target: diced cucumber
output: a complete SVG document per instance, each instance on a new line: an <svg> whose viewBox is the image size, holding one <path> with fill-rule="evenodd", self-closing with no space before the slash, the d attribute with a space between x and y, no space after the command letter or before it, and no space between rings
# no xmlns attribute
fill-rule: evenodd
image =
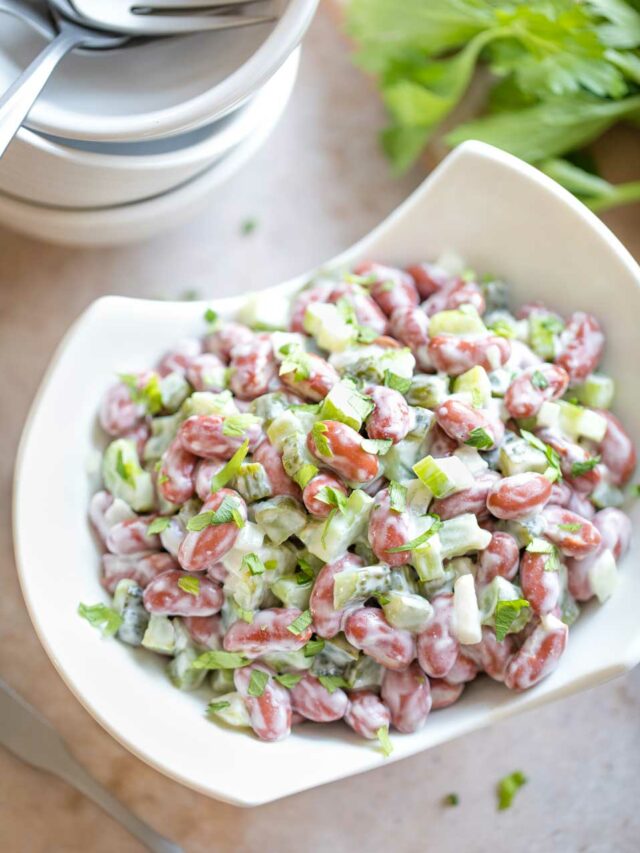
<svg viewBox="0 0 640 853"><path fill-rule="evenodd" d="M311 674L316 677L329 676L337 676L342 677L345 669L345 665L341 665L327 655L323 651L316 655L312 659Z"/></svg>
<svg viewBox="0 0 640 853"><path fill-rule="evenodd" d="M236 405L230 391L226 390L218 393L210 392L195 392L185 400L180 409L180 414L183 419L196 415L229 415L238 414L239 410Z"/></svg>
<svg viewBox="0 0 640 853"><path fill-rule="evenodd" d="M291 497L283 495L278 495L269 500L260 502L254 505L254 514L257 523L274 545L280 545L292 536L298 536L307 523L308 516L298 501Z"/></svg>
<svg viewBox="0 0 640 853"><path fill-rule="evenodd" d="M287 329L289 325L290 299L283 295L275 295L271 292L260 291L249 295L238 313L237 318L240 322L253 328L270 331Z"/></svg>
<svg viewBox="0 0 640 853"><path fill-rule="evenodd" d="M544 473L548 466L548 460L543 452L531 446L528 442L508 431L500 447L499 454L499 465L501 473L505 476L528 472Z"/></svg>
<svg viewBox="0 0 640 853"><path fill-rule="evenodd" d="M416 594L392 590L385 594L385 600L382 606L385 616L390 625L399 629L404 629L416 633L422 631L426 626L433 614L433 608L426 598Z"/></svg>
<svg viewBox="0 0 640 853"><path fill-rule="evenodd" d="M356 690L371 689L375 690L381 686L384 673L383 667L367 655L363 654L354 662L348 666L344 672L344 677L351 689Z"/></svg>
<svg viewBox="0 0 640 853"><path fill-rule="evenodd" d="M208 711L209 716L216 718L233 727L247 728L251 727L251 723L244 699L237 691L233 691L217 696L209 706Z"/></svg>
<svg viewBox="0 0 640 853"><path fill-rule="evenodd" d="M449 395L449 377L445 374L437 374L433 375L421 374L417 374L412 379L410 388L406 395L407 401L412 405L420 406L429 409L433 409L446 400Z"/></svg>
<svg viewBox="0 0 640 853"><path fill-rule="evenodd" d="M491 371L488 375L492 396L503 399L516 374L512 370L507 367L499 367Z"/></svg>
<svg viewBox="0 0 640 853"><path fill-rule="evenodd" d="M359 432L364 421L373 410L374 406L373 400L357 391L355 383L348 379L343 379L332 387L322 403L318 417L323 420L332 420L342 422Z"/></svg>
<svg viewBox="0 0 640 853"><path fill-rule="evenodd" d="M122 616L122 623L116 634L121 641L133 646L140 646L149 622L149 615L143 605L143 590L136 582L130 579L123 579L118 582L115 590L113 600L113 609Z"/></svg>
<svg viewBox="0 0 640 853"><path fill-rule="evenodd" d="M583 438L599 443L605 436L608 424L606 419L601 415L589 409L560 400L557 404L560 408L560 426L564 433L575 440Z"/></svg>
<svg viewBox="0 0 640 853"><path fill-rule="evenodd" d="M592 588L600 603L604 603L612 594L617 586L618 576L616 561L611 550L605 549L597 558L590 570L588 575Z"/></svg>
<svg viewBox="0 0 640 853"><path fill-rule="evenodd" d="M155 614L151 614L147 628L142 639L141 645L150 650L160 653L170 655L174 653L176 644L176 636L174 627L171 620L165 616Z"/></svg>
<svg viewBox="0 0 640 853"><path fill-rule="evenodd" d="M413 466L413 470L422 483L429 489L436 498L442 498L462 490L470 488L474 482L474 477L462 460L455 456L440 458L436 459L429 455L419 461Z"/></svg>
<svg viewBox="0 0 640 853"><path fill-rule="evenodd" d="M360 656L360 651L350 644L343 633L339 633L334 637L330 639L326 639L323 651L323 655L340 667L344 667L358 660Z"/></svg>
<svg viewBox="0 0 640 853"><path fill-rule="evenodd" d="M529 326L526 320L520 321L507 310L501 309L497 309L485 312L483 319L488 330L492 333L507 338L513 338L524 340L528 339Z"/></svg>
<svg viewBox="0 0 640 853"><path fill-rule="evenodd" d="M154 489L151 475L140 466L135 444L132 440L119 438L113 441L107 448L104 454L102 466L102 472L105 485L114 497L123 499L135 512L143 512L151 510L154 505Z"/></svg>
<svg viewBox="0 0 640 853"><path fill-rule="evenodd" d="M181 651L168 663L167 672L172 683L176 688L187 691L195 690L202 685L207 673L206 669L193 669L192 664L199 655L199 653L193 646L189 646Z"/></svg>
<svg viewBox="0 0 640 853"><path fill-rule="evenodd" d="M280 577L271 584L270 588L274 595L287 607L293 607L304 611L308 608L310 595L314 584L310 581L303 583L298 583L298 577L294 575L285 575Z"/></svg>
<svg viewBox="0 0 640 853"><path fill-rule="evenodd" d="M491 385L488 374L483 367L478 365L472 368L454 379L453 390L456 393L470 393L472 405L476 408L482 408L486 406L491 399L492 393Z"/></svg>
<svg viewBox="0 0 640 853"><path fill-rule="evenodd" d="M356 331L353 325L347 322L335 304L315 302L308 305L305 312L303 323L305 331L315 339L319 347L330 352L340 352L346 349L355 339Z"/></svg>
<svg viewBox="0 0 640 853"><path fill-rule="evenodd" d="M248 503L264 499L271 496L271 484L266 472L262 464L255 462L242 464L234 480L234 487Z"/></svg>
<svg viewBox="0 0 640 853"><path fill-rule="evenodd" d="M465 513L451 519L444 521L439 533L442 551L442 555L444 559L465 555L469 553L486 549L491 539L491 533L481 528L478 524L476 516L470 513Z"/></svg>
<svg viewBox="0 0 640 853"><path fill-rule="evenodd" d="M460 643L467 645L473 645L481 642L482 638L480 614L476 595L474 577L468 573L457 578L454 585L453 616L452 633Z"/></svg>
<svg viewBox="0 0 640 853"><path fill-rule="evenodd" d="M391 571L387 565L372 565L347 570L336 574L334 578L334 586L333 601L335 610L342 610L351 600L360 599L364 600L376 593L386 592L390 587L390 581Z"/></svg>
<svg viewBox="0 0 640 853"><path fill-rule="evenodd" d="M355 489L347 498L345 513L337 513L330 521L316 520L309 521L306 526L298 535L310 552L325 562L330 562L345 553L350 546L356 541L367 528L369 515L373 504L373 499L360 489Z"/></svg>
<svg viewBox="0 0 640 853"><path fill-rule="evenodd" d="M442 335L462 336L469 335L479 335L486 334L487 330L476 309L469 305L465 305L458 309L446 310L433 314L429 320L428 335L432 338Z"/></svg>
<svg viewBox="0 0 640 853"><path fill-rule="evenodd" d="M609 409L613 401L615 393L615 384L613 378L599 374L594 373L587 377L584 383L573 388L572 392L582 404L588 407L599 409Z"/></svg>

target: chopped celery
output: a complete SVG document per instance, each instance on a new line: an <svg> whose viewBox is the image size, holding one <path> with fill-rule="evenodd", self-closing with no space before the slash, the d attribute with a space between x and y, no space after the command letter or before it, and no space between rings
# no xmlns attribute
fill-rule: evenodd
<svg viewBox="0 0 640 853"><path fill-rule="evenodd" d="M498 522L498 529L508 533L515 538L520 548L526 547L537 537L542 536L544 532L544 521L541 515L537 515L530 519L519 521L508 521Z"/></svg>
<svg viewBox="0 0 640 853"><path fill-rule="evenodd" d="M253 575L247 565L243 564L237 571L229 570L224 583L224 592L227 599L232 599L239 609L245 611L256 611L260 606L263 598L266 582L263 574ZM242 614L235 613L236 618L241 618Z"/></svg>
<svg viewBox="0 0 640 853"><path fill-rule="evenodd" d="M276 597L287 607L294 607L304 611L308 608L310 595L312 590L313 584L311 580L301 583L298 582L298 576L294 575L285 575L280 577L271 584L271 590Z"/></svg>
<svg viewBox="0 0 640 853"><path fill-rule="evenodd" d="M478 524L476 516L470 513L465 513L451 519L444 521L439 532L443 558L450 558L464 555L474 551L483 550L487 547L491 539L491 533L481 528Z"/></svg>
<svg viewBox="0 0 640 853"><path fill-rule="evenodd" d="M572 388L572 392L582 404L588 407L599 409L609 409L613 401L615 390L615 386L614 381L610 377L594 373L587 377L584 383Z"/></svg>
<svg viewBox="0 0 640 853"><path fill-rule="evenodd" d="M496 607L499 601L516 601L522 598L522 593L520 589L501 576L497 576L483 589L480 595L481 624L495 627L495 619ZM519 612L506 633L518 633L527 623L531 616L530 608L523 607Z"/></svg>
<svg viewBox="0 0 640 853"><path fill-rule="evenodd" d="M488 470L489 466L486 460L480 454L476 448L466 445L462 445L454 451L453 456L461 460L469 470L474 477L480 476Z"/></svg>
<svg viewBox="0 0 640 853"><path fill-rule="evenodd" d="M191 387L182 373L174 371L161 379L159 383L163 409L170 413L175 413L189 396L191 392ZM226 368L221 368L223 375ZM221 387L226 383L223 382Z"/></svg>
<svg viewBox="0 0 640 853"><path fill-rule="evenodd" d="M304 351L306 348L306 339L301 333L276 331L271 334L271 344L275 359L279 362L286 360L286 355L294 351Z"/></svg>
<svg viewBox="0 0 640 853"><path fill-rule="evenodd" d="M433 409L446 400L449 395L449 377L445 374L428 375L426 374L417 374L412 378L410 388L406 396L407 401L412 405L420 406L429 409Z"/></svg>
<svg viewBox="0 0 640 853"><path fill-rule="evenodd" d="M132 646L140 646L149 622L149 614L144 608L142 598L143 592L140 586L134 581L130 579L121 579L116 587L113 599L113 609L122 616L122 622L117 633L119 639Z"/></svg>
<svg viewBox="0 0 640 853"><path fill-rule="evenodd" d="M176 635L174 627L171 620L165 616L155 614L151 614L147 628L142 639L141 645L148 649L159 653L168 654L174 654L176 643Z"/></svg>
<svg viewBox="0 0 640 853"><path fill-rule="evenodd" d="M351 645L343 634L341 633L330 639L326 639L322 652L324 656L340 667L346 666L359 659L360 653L358 649Z"/></svg>
<svg viewBox="0 0 640 853"><path fill-rule="evenodd" d="M234 669L218 669L216 670L212 670L209 677L209 684L214 695L219 696L233 690L234 688Z"/></svg>
<svg viewBox="0 0 640 853"><path fill-rule="evenodd" d="M350 546L356 541L367 528L370 511L373 505L373 499L360 489L356 489L348 497L344 513L338 513L328 521L320 520L309 521L306 526L298 535L311 553L326 562L330 562L345 553Z"/></svg>
<svg viewBox="0 0 640 853"><path fill-rule="evenodd" d="M264 330L286 330L289 325L290 302L288 297L260 291L249 295L244 301L242 306L237 315L239 321L253 328Z"/></svg>
<svg viewBox="0 0 640 853"><path fill-rule="evenodd" d="M538 356L545 360L552 361L559 351L559 336L565 325L554 315L536 311L530 314L528 318L529 328L529 345Z"/></svg>
<svg viewBox="0 0 640 853"><path fill-rule="evenodd" d="M208 715L216 718L233 727L250 727L251 723L244 699L236 690L228 693L217 696L209 705L207 711Z"/></svg>
<svg viewBox="0 0 640 853"><path fill-rule="evenodd" d="M415 569L420 580L424 582L429 582L438 580L444 577L444 570L441 541L439 535L436 533L418 548L411 551L411 562Z"/></svg>
<svg viewBox="0 0 640 853"><path fill-rule="evenodd" d="M419 406L410 406L410 413L413 423L407 434L407 438L413 437L414 438L425 439L432 429L435 422L434 414L426 408Z"/></svg>
<svg viewBox="0 0 640 853"><path fill-rule="evenodd" d="M113 441L107 448L104 454L102 465L102 472L105 485L114 497L123 499L135 512L143 512L151 510L154 505L154 489L151 475L140 466L134 441L120 438Z"/></svg>
<svg viewBox="0 0 640 853"><path fill-rule="evenodd" d="M285 394L278 392L272 392L260 396L254 399L250 404L249 411L253 414L263 419L264 423L268 427L273 420L288 410L291 405Z"/></svg>
<svg viewBox="0 0 640 853"><path fill-rule="evenodd" d="M375 345L350 348L347 352L334 354L330 358L330 362L339 372L343 372L363 380L369 380L383 385L386 371L403 378L411 379L415 365L415 359L411 352L408 348L385 348Z"/></svg>
<svg viewBox="0 0 640 853"><path fill-rule="evenodd" d="M492 393L491 385L488 374L483 367L478 365L459 376L454 379L453 388L454 393L466 393L470 394L472 405L476 408L482 408L486 406L491 399Z"/></svg>
<svg viewBox="0 0 640 853"><path fill-rule="evenodd" d="M425 598L417 594L392 590L386 593L382 607L387 621L395 628L408 630L415 633L422 631L426 626L433 614L433 608Z"/></svg>
<svg viewBox="0 0 640 853"><path fill-rule="evenodd" d="M474 579L471 574L465 574L456 579L454 586L452 633L459 642L468 645L480 643L482 639L480 616L476 594Z"/></svg>
<svg viewBox="0 0 640 853"><path fill-rule="evenodd" d="M488 329L492 334L511 339L516 338L523 339L527 338L529 328L527 321L520 321L507 310L499 309L485 313L483 319Z"/></svg>
<svg viewBox="0 0 640 853"><path fill-rule="evenodd" d="M145 462L154 462L160 458L173 440L176 434L181 421L182 417L179 413L171 415L156 417L151 420L151 435L145 444L143 458Z"/></svg>
<svg viewBox="0 0 640 853"><path fill-rule="evenodd" d="M434 314L430 317L428 331L429 336L433 338L442 335L464 336L469 335L481 335L486 334L487 330L476 309L470 305L466 305L458 309L446 310Z"/></svg>
<svg viewBox="0 0 640 853"><path fill-rule="evenodd" d="M289 537L294 535L299 536L301 532L307 523L307 514L295 499L288 496L280 495L254 505L255 518L257 523L274 544L279 545L286 541Z"/></svg>
<svg viewBox="0 0 640 853"><path fill-rule="evenodd" d="M206 676L206 669L192 669L192 662L199 656L199 652L191 645L178 653L169 663L167 667L167 671L172 684L179 689L188 691L196 689L201 686Z"/></svg>
<svg viewBox="0 0 640 853"><path fill-rule="evenodd" d="M406 593L418 593L420 590L420 585L415 571L412 566L407 564L399 567L395 567L391 574L390 590Z"/></svg>
<svg viewBox="0 0 640 853"><path fill-rule="evenodd" d="M433 498L433 493L418 479L408 480L406 485L407 489L407 505L412 512L418 516L427 514L429 506Z"/></svg>
<svg viewBox="0 0 640 853"><path fill-rule="evenodd" d="M474 482L474 478L467 466L458 458L454 456L435 459L429 454L414 465L413 470L422 483L438 498L442 498L454 493L471 487Z"/></svg>
<svg viewBox="0 0 640 853"><path fill-rule="evenodd" d="M507 432L505 438L500 447L499 454L499 466L501 473L505 476L528 472L544 473L548 466L548 460L543 452L535 448L528 442L512 433Z"/></svg>
<svg viewBox="0 0 640 853"><path fill-rule="evenodd" d="M382 683L384 672L383 667L367 655L363 654L345 669L344 676L350 688L354 690L375 689L379 688Z"/></svg>
<svg viewBox="0 0 640 853"><path fill-rule="evenodd" d="M289 437L294 436L301 435L305 436L311 429L317 418L313 413L298 411L294 411L290 409L275 417L267 429L267 435L271 443L281 452L283 451L284 443Z"/></svg>
<svg viewBox="0 0 640 853"><path fill-rule="evenodd" d="M305 312L303 323L305 331L315 339L319 347L330 352L340 352L344 350L355 340L356 330L354 326L346 321L335 304L314 302L308 305Z"/></svg>
<svg viewBox="0 0 640 853"><path fill-rule="evenodd" d="M389 567L385 565L373 565L347 570L336 574L334 578L334 585L333 602L335 610L342 610L351 600L360 599L364 600L376 593L386 592L390 587L390 577L391 573Z"/></svg>
<svg viewBox="0 0 640 853"><path fill-rule="evenodd" d="M242 464L234 480L234 487L248 503L264 499L271 496L271 483L263 466L260 463L252 462Z"/></svg>
<svg viewBox="0 0 640 853"><path fill-rule="evenodd" d="M560 409L560 427L567 435L575 440L583 438L596 442L601 442L607 431L607 420L600 414L584 407L563 401L557 403Z"/></svg>
<svg viewBox="0 0 640 853"><path fill-rule="evenodd" d="M414 477L413 470L413 466L421 454L424 442L422 437L419 436L415 437L408 437L392 446L382 459L385 476L389 479L401 481Z"/></svg>
<svg viewBox="0 0 640 853"><path fill-rule="evenodd" d="M294 670L303 670L311 668L313 661L313 657L309 656L305 656L303 649L292 651L275 651L262 655L261 659L279 673Z"/></svg>
<svg viewBox="0 0 640 853"><path fill-rule="evenodd" d="M180 412L181 417L185 419L195 415L231 415L238 414L239 410L236 405L232 395L230 391L226 390L218 393L210 392L195 392L181 405Z"/></svg>
<svg viewBox="0 0 640 853"><path fill-rule="evenodd" d="M319 413L319 418L325 420L332 420L341 422L359 431L369 414L373 411L374 405L370 397L361 394L351 380L343 379L332 387L322 403Z"/></svg>

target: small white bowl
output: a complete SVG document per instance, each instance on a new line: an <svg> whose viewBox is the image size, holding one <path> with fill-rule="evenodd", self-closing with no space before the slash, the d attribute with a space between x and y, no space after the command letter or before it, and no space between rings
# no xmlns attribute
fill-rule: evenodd
<svg viewBox="0 0 640 853"><path fill-rule="evenodd" d="M65 245L93 247L132 243L149 238L176 227L201 212L210 201L216 190L236 172L262 147L280 119L290 96L296 74L288 79L288 90L255 132L203 172L177 188L143 201L109 207L89 209L74 209L32 204L11 196L0 194L0 224L10 229L44 241Z"/></svg>
<svg viewBox="0 0 640 853"><path fill-rule="evenodd" d="M237 805L257 805L386 763L377 749L340 724L299 726L283 743L264 743L246 734L220 728L205 718L206 692L182 693L169 686L158 657L102 638L75 615L78 602L106 600L98 579L98 552L87 521L87 504L96 484L87 475L87 462L96 455L96 414L101 396L118 370L136 370L153 363L174 339L201 333L205 304L226 317L235 315L243 296L202 303L172 303L108 297L96 301L72 327L55 356L32 408L21 443L15 474L14 535L21 583L32 621L49 656L78 699L113 736L148 764L196 790ZM538 171L505 153L479 143L468 143L458 148L396 212L365 238L330 264L340 266L368 258L401 265L455 250L475 269L500 275L512 284L513 303L539 298L565 314L577 308L596 313L608 333L605 367L615 378L619 392L616 408L637 443L640 439L640 407L635 394L640 346L636 323L640 312L640 268L621 244L596 217L568 193ZM517 713L602 682L624 672L640 660L640 535L640 504L631 509L635 530L630 552L621 563L620 586L605 606L587 606L571 632L568 649L556 671L530 691L518 695L487 679L471 684L459 704L430 716L425 727L412 735L392 734L394 761ZM281 299L307 282L309 274L263 292L268 301Z"/></svg>
<svg viewBox="0 0 640 853"><path fill-rule="evenodd" d="M299 48L248 103L209 127L167 140L130 144L111 144L109 153L83 149L46 138L25 128L21 129L0 161L0 192L33 204L70 208L100 208L137 202L172 190L205 170L254 134L275 115L279 115L290 96L297 73L299 58ZM117 152L122 145L136 153Z"/></svg>
<svg viewBox="0 0 640 853"><path fill-rule="evenodd" d="M311 22L318 0L269 0L280 13L277 22L227 31L202 33L186 36L152 40L111 52L73 53L63 61L30 112L27 123L30 129L58 137L102 141L130 141L157 138L182 133L210 123L238 107L267 82L295 49ZM43 42L18 21L3 14L0 29L0 91L4 91L43 46Z"/></svg>

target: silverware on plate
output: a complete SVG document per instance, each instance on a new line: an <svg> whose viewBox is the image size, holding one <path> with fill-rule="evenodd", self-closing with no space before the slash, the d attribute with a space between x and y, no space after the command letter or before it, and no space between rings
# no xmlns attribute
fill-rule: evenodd
<svg viewBox="0 0 640 853"><path fill-rule="evenodd" d="M181 848L163 837L138 818L115 798L74 759L62 738L39 713L0 679L0 743L16 756L35 767L49 772L64 780L93 801L143 843L152 853L182 853Z"/></svg>

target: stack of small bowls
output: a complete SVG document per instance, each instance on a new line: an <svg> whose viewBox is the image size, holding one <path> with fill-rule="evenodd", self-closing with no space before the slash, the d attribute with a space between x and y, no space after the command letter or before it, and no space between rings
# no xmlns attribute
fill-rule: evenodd
<svg viewBox="0 0 640 853"><path fill-rule="evenodd" d="M54 242L79 245L106 245L144 239L183 221L205 206L222 182L235 172L264 142L282 114L293 89L299 62L299 43L313 16L318 0L270 0L279 14L275 22L251 27L142 42L101 54L74 53L63 62L31 111L27 121L0 161L0 223L29 235ZM22 22L0 15L0 91L4 90L42 47L42 42Z"/></svg>

